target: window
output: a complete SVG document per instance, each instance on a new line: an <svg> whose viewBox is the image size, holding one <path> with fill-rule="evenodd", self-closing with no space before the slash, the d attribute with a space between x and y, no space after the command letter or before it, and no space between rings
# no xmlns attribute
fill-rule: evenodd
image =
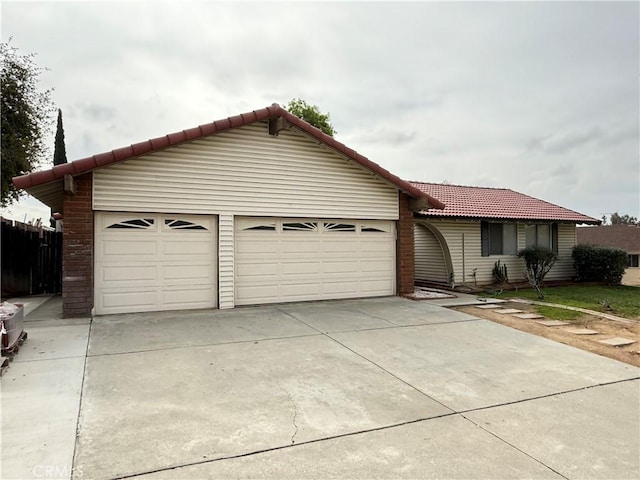
<svg viewBox="0 0 640 480"><path fill-rule="evenodd" d="M112 229L147 229L154 225L154 219L144 218L146 219L136 219L124 220L110 225L105 228Z"/></svg>
<svg viewBox="0 0 640 480"><path fill-rule="evenodd" d="M172 230L207 230L204 226L196 224L192 222L184 220L172 219L165 219L164 222L167 227Z"/></svg>
<svg viewBox="0 0 640 480"><path fill-rule="evenodd" d="M331 223L325 222L324 227L326 231L347 232L356 232L356 224L336 223Z"/></svg>
<svg viewBox="0 0 640 480"><path fill-rule="evenodd" d="M639 259L640 255L638 254L629 254L628 257L628 266L631 267L639 267L640 263L639 264Z"/></svg>
<svg viewBox="0 0 640 480"><path fill-rule="evenodd" d="M482 256L499 255L513 255L517 254L517 225L513 223L492 223L483 221L481 224L481 234Z"/></svg>
<svg viewBox="0 0 640 480"><path fill-rule="evenodd" d="M292 222L290 223L282 223L282 231L318 231L318 226L317 222Z"/></svg>
<svg viewBox="0 0 640 480"><path fill-rule="evenodd" d="M558 224L554 223L552 224L531 224L525 226L525 244L527 247L532 246L538 246L550 249L557 254L558 252Z"/></svg>

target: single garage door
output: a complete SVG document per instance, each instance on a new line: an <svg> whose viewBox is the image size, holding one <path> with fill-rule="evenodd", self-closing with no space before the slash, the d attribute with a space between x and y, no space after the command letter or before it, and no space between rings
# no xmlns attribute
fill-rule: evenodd
<svg viewBox="0 0 640 480"><path fill-rule="evenodd" d="M235 301L237 305L393 295L395 291L395 227L392 221L360 221L346 220L246 218L236 218L235 229Z"/></svg>
<svg viewBox="0 0 640 480"><path fill-rule="evenodd" d="M216 229L216 218L211 216L193 216L166 214L128 213L96 213L95 272L95 308L97 314L104 314L216 307L217 302L216 259L217 244Z"/></svg>

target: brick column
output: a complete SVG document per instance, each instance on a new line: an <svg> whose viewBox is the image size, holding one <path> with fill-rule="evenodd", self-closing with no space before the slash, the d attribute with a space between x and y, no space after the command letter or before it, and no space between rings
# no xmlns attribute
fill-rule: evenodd
<svg viewBox="0 0 640 480"><path fill-rule="evenodd" d="M397 223L397 250L396 254L397 262L397 291L398 295L405 295L414 293L414 270L415 266L414 253L414 228L413 212L409 207L410 199L405 193L399 192L399 219Z"/></svg>
<svg viewBox="0 0 640 480"><path fill-rule="evenodd" d="M63 317L69 317L90 316L93 305L93 262L94 240L94 228L92 204L92 172L75 178L76 186L76 194L65 193L63 209L63 272L62 277Z"/></svg>

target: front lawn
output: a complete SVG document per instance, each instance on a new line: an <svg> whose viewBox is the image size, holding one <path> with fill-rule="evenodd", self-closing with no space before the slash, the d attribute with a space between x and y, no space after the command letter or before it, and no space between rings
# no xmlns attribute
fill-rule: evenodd
<svg viewBox="0 0 640 480"><path fill-rule="evenodd" d="M628 318L640 319L640 287L627 286L585 285L549 287L543 288L544 297L543 302L553 303L584 308L601 312L613 314ZM536 292L532 289L521 289L517 291L504 291L495 298L524 298L538 301Z"/></svg>

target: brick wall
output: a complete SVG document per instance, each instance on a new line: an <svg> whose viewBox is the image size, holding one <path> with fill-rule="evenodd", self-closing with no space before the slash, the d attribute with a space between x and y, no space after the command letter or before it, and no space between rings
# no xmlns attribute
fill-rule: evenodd
<svg viewBox="0 0 640 480"><path fill-rule="evenodd" d="M397 278L398 280L397 285L398 295L404 295L414 293L414 245L413 212L409 207L410 198L405 193L399 192L399 219L397 223Z"/></svg>
<svg viewBox="0 0 640 480"><path fill-rule="evenodd" d="M64 193L63 217L63 266L62 281L63 313L64 317L90 316L93 305L93 262L94 240L94 227L92 205L92 172L75 178L77 191L75 195Z"/></svg>

